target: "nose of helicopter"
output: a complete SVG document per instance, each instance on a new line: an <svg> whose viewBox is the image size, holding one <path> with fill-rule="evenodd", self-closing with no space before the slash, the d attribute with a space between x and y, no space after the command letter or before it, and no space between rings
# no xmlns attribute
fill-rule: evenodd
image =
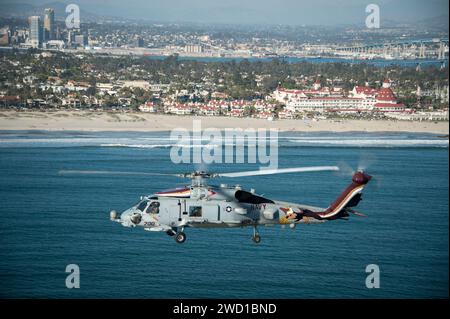
<svg viewBox="0 0 450 319"><path fill-rule="evenodd" d="M132 220L131 219L134 213L135 209L133 208L129 208L121 213L120 216L121 217L118 217L116 211L111 211L110 215L110 219L113 221L120 223L124 226L130 226L132 222Z"/></svg>
<svg viewBox="0 0 450 319"><path fill-rule="evenodd" d="M127 222L129 222L131 220L131 216L132 216L134 212L134 208L130 208L126 210L120 215L120 220L122 223Z"/></svg>

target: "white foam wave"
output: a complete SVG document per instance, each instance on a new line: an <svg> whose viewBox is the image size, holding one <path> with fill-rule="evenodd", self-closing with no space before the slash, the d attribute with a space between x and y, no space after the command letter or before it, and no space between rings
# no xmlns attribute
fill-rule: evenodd
<svg viewBox="0 0 450 319"><path fill-rule="evenodd" d="M360 139L356 140L348 139L326 139L300 140L297 139L288 141L290 142L302 145L309 145L332 146L359 147L449 147L449 140L425 139Z"/></svg>
<svg viewBox="0 0 450 319"><path fill-rule="evenodd" d="M117 147L138 148L167 148L171 147L190 148L212 148L219 147L219 145L199 145L169 144L128 144L116 143L113 143L109 144L102 144L99 146L104 147Z"/></svg>
<svg viewBox="0 0 450 319"><path fill-rule="evenodd" d="M184 145L182 141L173 141L162 137L157 139L151 138L138 138L130 137L122 138L100 137L70 138L0 138L0 147L82 147L86 146L91 147L112 147L135 148L147 149L176 147L185 148L204 148L209 149L234 146L243 146L247 148L252 148L259 144L257 141L235 141L227 139L223 140L223 146L219 143L202 143L193 141L193 144L185 143ZM302 136L292 137L288 139L280 138L278 141L278 147L306 146L329 147L436 147L449 148L449 139L429 138L422 136L413 138L409 137L373 136L338 136Z"/></svg>

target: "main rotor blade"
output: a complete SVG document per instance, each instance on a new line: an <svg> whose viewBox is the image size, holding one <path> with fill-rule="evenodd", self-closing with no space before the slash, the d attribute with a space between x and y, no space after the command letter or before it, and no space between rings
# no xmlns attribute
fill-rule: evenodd
<svg viewBox="0 0 450 319"><path fill-rule="evenodd" d="M339 162L338 165L340 173L339 174L343 176L347 176L352 177L356 171L356 170L352 168L349 164L343 161L341 162Z"/></svg>
<svg viewBox="0 0 450 319"><path fill-rule="evenodd" d="M60 175L114 175L135 175L156 176L178 176L177 174L155 173L143 172L139 172L117 171L113 171L91 170L61 170L57 173Z"/></svg>
<svg viewBox="0 0 450 319"><path fill-rule="evenodd" d="M252 171L237 172L217 174L216 176L221 177L239 177L252 176L265 175L278 174L289 173L306 172L329 171L338 171L340 167L334 166L314 166L310 167L298 167L294 168L276 169L272 169Z"/></svg>
<svg viewBox="0 0 450 319"><path fill-rule="evenodd" d="M376 163L376 157L372 154L364 153L360 158L358 164L358 171L364 171L368 169L371 166Z"/></svg>

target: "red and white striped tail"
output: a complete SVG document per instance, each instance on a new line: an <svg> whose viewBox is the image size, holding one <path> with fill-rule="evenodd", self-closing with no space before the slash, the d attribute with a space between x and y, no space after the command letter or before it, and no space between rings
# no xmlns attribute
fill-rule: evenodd
<svg viewBox="0 0 450 319"><path fill-rule="evenodd" d="M354 198L361 193L367 183L371 180L371 176L361 171L359 171L354 174L352 178L352 182L339 196L325 211L317 213L320 218L325 219L329 219L334 217L338 214L349 205ZM356 206L355 204L350 207Z"/></svg>

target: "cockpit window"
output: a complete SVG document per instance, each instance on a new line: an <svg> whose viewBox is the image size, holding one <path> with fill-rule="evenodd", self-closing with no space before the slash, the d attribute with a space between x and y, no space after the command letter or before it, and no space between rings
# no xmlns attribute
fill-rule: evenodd
<svg viewBox="0 0 450 319"><path fill-rule="evenodd" d="M144 212L144 210L147 206L148 202L146 201L142 201L136 208L141 211Z"/></svg>
<svg viewBox="0 0 450 319"><path fill-rule="evenodd" d="M151 202L146 211L147 214L157 214L159 213L159 209L160 203L156 201L152 202Z"/></svg>
<svg viewBox="0 0 450 319"><path fill-rule="evenodd" d="M274 203L272 200L264 198L260 196L255 195L249 192L241 190L237 190L235 194L235 197L239 202L253 204L271 203L273 204Z"/></svg>

